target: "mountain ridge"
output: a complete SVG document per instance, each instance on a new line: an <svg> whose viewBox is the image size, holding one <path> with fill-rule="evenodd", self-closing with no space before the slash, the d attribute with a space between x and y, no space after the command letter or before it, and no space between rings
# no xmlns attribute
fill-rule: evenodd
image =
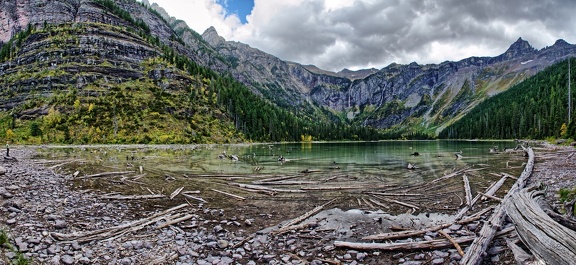
<svg viewBox="0 0 576 265"><path fill-rule="evenodd" d="M286 78L269 71L268 80L292 79L293 84L284 81L286 91L298 87L304 98L329 111L339 113L350 122L379 128L412 127L411 119L424 119L423 130L435 127L434 133L462 116L462 112L466 112L486 98L505 90L514 84L532 75L554 63L576 53L576 46L561 40L556 41L554 45L538 50L532 47L529 42L520 37L503 53L494 57L483 57L475 56L455 61L446 61L439 64L420 65L416 63L404 65L394 63L379 70L362 69L366 74L357 78L344 75L345 71L337 73L320 69L315 66L305 66L291 62L292 76ZM220 36L216 36L217 32L212 28L210 32L212 40L218 39L216 50L220 52L224 50L230 54L238 44L226 41ZM475 99L458 102L452 102L466 83L473 87L470 96ZM259 58L246 58L249 53L236 55L253 65L262 65ZM236 77L247 73L229 69ZM306 80L318 80L318 76L331 77L312 82ZM243 81L249 78L238 78ZM417 79L424 78L425 82ZM250 82L244 81L248 86ZM401 101L394 103L395 99Z"/></svg>
<svg viewBox="0 0 576 265"><path fill-rule="evenodd" d="M63 1L29 0L17 5L5 1L0 4L0 25L11 25L2 28L0 41L6 42L6 36L13 37L26 29L26 23L36 28L45 27L47 21L49 25L92 22L125 27L134 32L145 31L141 37L166 46L169 50L152 48L157 55L168 55L173 60L182 56L225 76L230 76L242 83L255 94L287 111L309 120L349 124L353 126L368 126L406 134L422 133L434 136L443 128L457 120L480 102L535 74L550 65L576 53L576 46L559 39L551 46L538 50L520 38L501 54L494 57L470 57L455 61L447 61L437 64L391 64L381 69L362 69L355 71L344 69L338 72L326 71L315 66L289 62L240 42L227 41L211 26L201 35L189 28L184 21L172 17L158 5L144 1L141 5L134 1L106 0L69 0ZM99 74L113 76L112 72L105 69L119 69L118 64L106 67L78 67L79 71L105 71ZM108 2L117 4L119 13L98 11ZM27 81L16 83L28 90L36 83ZM106 53L92 55L98 64L98 57L117 51L112 47ZM124 46L121 37L111 39L119 48ZM120 17L127 14L137 18L125 20ZM8 70L13 62L1 66ZM110 41L105 37L100 37L105 43ZM45 86L51 82L40 81ZM63 62L55 59L56 65Z"/></svg>

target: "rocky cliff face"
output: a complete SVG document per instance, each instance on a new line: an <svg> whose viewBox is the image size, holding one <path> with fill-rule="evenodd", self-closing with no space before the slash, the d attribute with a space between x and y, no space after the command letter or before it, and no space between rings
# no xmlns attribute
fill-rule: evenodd
<svg viewBox="0 0 576 265"><path fill-rule="evenodd" d="M290 105L300 107L309 104L332 112L339 113L353 123L374 126L380 128L405 127L415 127L432 132L457 119L484 99L501 92L552 64L576 54L576 46L559 39L553 46L538 50L534 49L528 42L520 38L501 55L494 57L473 57L454 62L444 62L440 64L422 65L415 63L404 65L393 64L380 70L368 69L355 72L347 70L336 73L321 70L313 66L303 66L296 63L285 62L275 57L241 43L226 41L211 27L202 36L214 49L231 63L227 70L237 79L284 106Z"/></svg>
<svg viewBox="0 0 576 265"><path fill-rule="evenodd" d="M115 4L148 27L150 36L202 65L224 74L230 74L258 94L284 108L310 117L336 119L344 119L352 123L385 128L415 128L431 132L457 119L484 99L504 90L550 65L576 53L576 47L560 39L552 46L537 50L520 38L504 53L495 57L473 57L454 62L425 65L414 63L406 65L393 64L379 70L371 69L356 71L345 70L336 73L285 61L242 43L226 41L211 27L201 35L193 31L182 21L169 16L161 7L131 0L115 0ZM6 42L29 25L40 29L47 25L66 25L72 30L80 30L71 38L58 39L57 34L36 34L18 53L18 58L0 65L0 76L9 91L50 91L59 86L80 86L100 80L107 82L116 78L137 79L148 73L142 72L142 62L163 52L149 45L137 34L138 26L116 15L96 0L25 0L21 1L0 1L0 42ZM105 25L120 26L133 29L133 33L110 30ZM99 22L101 26L90 25L81 29L73 29L82 22ZM45 69L42 75L35 74L28 69ZM13 106L17 100L10 99L11 103L4 102L4 107Z"/></svg>

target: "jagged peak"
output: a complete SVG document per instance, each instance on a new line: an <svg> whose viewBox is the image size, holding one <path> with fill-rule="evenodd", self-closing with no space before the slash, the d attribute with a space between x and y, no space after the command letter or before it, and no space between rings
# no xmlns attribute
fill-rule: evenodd
<svg viewBox="0 0 576 265"><path fill-rule="evenodd" d="M553 48L554 46L558 47L562 47L569 46L571 45L563 39L559 39L553 44Z"/></svg>
<svg viewBox="0 0 576 265"><path fill-rule="evenodd" d="M214 34L218 35L217 31L214 26L210 26L210 27L206 29L202 35Z"/></svg>
<svg viewBox="0 0 576 265"><path fill-rule="evenodd" d="M508 48L507 52L510 51L519 51L522 53L526 52L527 51L533 51L535 50L528 41L524 40L520 37L519 37L517 41L516 41Z"/></svg>
<svg viewBox="0 0 576 265"><path fill-rule="evenodd" d="M214 26L210 26L210 27L206 29L202 35L202 38L211 45L214 46L215 46L221 43L225 42L225 39L219 35L218 34L218 33Z"/></svg>

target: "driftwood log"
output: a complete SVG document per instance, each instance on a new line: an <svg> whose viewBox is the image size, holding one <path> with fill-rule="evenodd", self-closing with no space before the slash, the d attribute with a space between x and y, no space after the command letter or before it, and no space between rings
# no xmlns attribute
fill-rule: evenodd
<svg viewBox="0 0 576 265"><path fill-rule="evenodd" d="M507 214L516 226L517 233L523 242L536 257L543 260L548 264L554 265L557 264L572 264L576 259L576 232L561 225L548 216L540 207L535 197L542 193L538 192L528 192L525 188L521 191L511 194L510 199L504 203Z"/></svg>
<svg viewBox="0 0 576 265"><path fill-rule="evenodd" d="M340 247L344 247L353 249L364 250L386 250L390 251L401 250L431 249L445 248L446 247L453 246L453 243L447 239L434 239L436 240L420 241L415 242L393 243L359 243L355 242L335 241L333 246ZM472 241L475 238L472 236L464 236L466 237L453 238L454 242L460 244Z"/></svg>
<svg viewBox="0 0 576 265"><path fill-rule="evenodd" d="M77 232L66 234L54 232L50 233L52 238L59 241L66 241L70 242L75 240L80 243L89 242L95 240L103 240L123 235L127 233L138 231L149 225L157 222L161 220L166 220L166 222L170 222L174 220L182 220L182 214L171 215L171 213L177 210L187 207L187 204L182 204L177 206L155 214L149 217L112 227L89 231Z"/></svg>
<svg viewBox="0 0 576 265"><path fill-rule="evenodd" d="M465 255L460 262L460 264L472 264L476 265L480 264L485 254L484 254L495 234L501 228L505 215L505 209L503 205L506 201L510 200L510 196L524 187L528 178L531 174L534 166L534 152L532 148L528 148L527 151L529 157L526 165L521 175L504 198L504 202L498 205L494 211L493 215L490 218L483 226L477 237L473 241Z"/></svg>

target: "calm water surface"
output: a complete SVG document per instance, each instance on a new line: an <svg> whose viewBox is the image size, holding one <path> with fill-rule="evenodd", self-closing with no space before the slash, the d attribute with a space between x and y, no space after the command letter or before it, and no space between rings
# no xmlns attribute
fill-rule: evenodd
<svg viewBox="0 0 576 265"><path fill-rule="evenodd" d="M227 145L164 145L160 146L146 145L63 147L49 147L44 150L44 157L87 159L89 164L100 167L108 167L143 166L146 170L160 174L170 174L191 176L196 175L279 175L296 174L308 170L321 175L348 174L358 178L375 178L395 182L413 182L425 181L439 177L453 170L468 167L485 167L490 172L501 172L508 167L521 167L522 160L517 160L518 154L490 153L490 148L496 147L500 149L516 147L515 143L511 141L438 141L403 141L357 142L295 143ZM233 155L238 157L238 161L228 158L220 159L219 155L225 154L229 157ZM417 170L406 170L407 163L417 165ZM277 160L281 156L285 158L285 162L281 163ZM456 153L460 153L463 159L456 159ZM418 156L410 155L417 152Z"/></svg>

